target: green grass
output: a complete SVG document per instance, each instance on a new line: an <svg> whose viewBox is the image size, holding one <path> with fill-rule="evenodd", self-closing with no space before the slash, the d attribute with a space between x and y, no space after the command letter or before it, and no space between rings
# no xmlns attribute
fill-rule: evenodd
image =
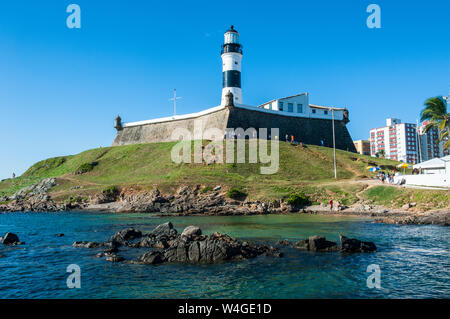
<svg viewBox="0 0 450 319"><path fill-rule="evenodd" d="M399 207L409 203L417 203L417 208L424 210L445 208L450 206L450 191L419 189L412 189L400 188L389 186L376 186L367 190L363 193L363 197L374 202L374 203L390 207Z"/></svg>
<svg viewBox="0 0 450 319"><path fill-rule="evenodd" d="M297 147L280 141L280 163L278 172L271 175L260 175L260 167L269 165L260 163L248 164L248 151L246 163L242 164L217 163L213 164L176 164L171 159L171 150L175 142L168 143L154 143L92 149L76 155L53 158L38 162L31 167L20 177L0 182L0 196L9 195L22 188L37 182L43 178L58 177L58 185L52 188L51 194L54 199L65 199L73 195L85 197L94 193L100 193L109 186L114 185L119 188L129 187L147 189L157 187L164 191L173 191L181 185L201 185L204 193L221 184L226 192L233 187L245 191L250 199L271 200L286 198L291 194L302 192L308 196L313 203L326 203L332 198L340 200L348 206L358 200L355 194L363 190L363 185L342 182L350 179L367 177L374 175L367 170L368 165L376 165L385 170L393 169L399 162L337 150L338 182L334 181L333 158L333 149L309 145L304 148ZM75 174L83 164L97 162L93 169L82 174ZM75 191L72 186L83 186ZM396 197L387 191L386 196Z"/></svg>

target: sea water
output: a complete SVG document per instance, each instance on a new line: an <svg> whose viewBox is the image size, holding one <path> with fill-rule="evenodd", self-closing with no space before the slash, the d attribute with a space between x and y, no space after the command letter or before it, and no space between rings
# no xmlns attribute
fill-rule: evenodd
<svg viewBox="0 0 450 319"><path fill-rule="evenodd" d="M17 234L27 244L18 246L0 246L0 298L450 298L450 228L432 225L393 225L373 223L366 219L346 217L297 214L283 215L179 217L159 217L149 214L126 214L71 212L56 213L10 213L0 214L0 237L9 231ZM373 253L342 254L338 252L326 253L316 253L301 251L291 248L283 248L284 257L280 258L261 256L251 260L230 262L211 265L167 264L153 266L122 263L110 263L94 256L102 249L72 248L73 241L104 241L117 231L127 227L134 227L145 233L151 231L157 224L171 221L179 232L187 225L199 225L206 235L215 232L226 233L233 237L272 245L282 239L294 241L313 235L326 236L328 240L338 241L339 234L374 242L379 250ZM71 263L80 266L81 288L68 288L66 281L69 275L66 271ZM380 269L380 288L368 288L367 279L371 274L366 267L376 264ZM129 260L138 258L146 249L128 249L118 253ZM64 233L64 237L57 237L57 233Z"/></svg>

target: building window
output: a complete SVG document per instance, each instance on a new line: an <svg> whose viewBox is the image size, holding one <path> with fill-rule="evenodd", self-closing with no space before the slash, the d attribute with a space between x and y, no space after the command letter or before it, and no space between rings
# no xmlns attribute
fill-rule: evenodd
<svg viewBox="0 0 450 319"><path fill-rule="evenodd" d="M297 104L297 112L299 113L303 113L302 104Z"/></svg>
<svg viewBox="0 0 450 319"><path fill-rule="evenodd" d="M288 112L293 112L293 103L288 103Z"/></svg>
<svg viewBox="0 0 450 319"><path fill-rule="evenodd" d="M278 102L279 104L279 111L283 111L283 102Z"/></svg>
<svg viewBox="0 0 450 319"><path fill-rule="evenodd" d="M312 113L315 114L316 112L316 110L314 109L312 109Z"/></svg>
<svg viewBox="0 0 450 319"><path fill-rule="evenodd" d="M327 115L328 114L328 110L324 110L324 114Z"/></svg>

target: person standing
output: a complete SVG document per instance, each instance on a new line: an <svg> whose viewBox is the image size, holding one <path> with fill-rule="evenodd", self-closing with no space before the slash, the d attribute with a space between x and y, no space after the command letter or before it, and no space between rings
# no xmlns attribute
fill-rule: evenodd
<svg viewBox="0 0 450 319"><path fill-rule="evenodd" d="M12 178L13 180L16 176L14 172L12 174Z"/></svg>
<svg viewBox="0 0 450 319"><path fill-rule="evenodd" d="M330 211L332 211L333 205L333 201L332 198L329 202L330 207Z"/></svg>

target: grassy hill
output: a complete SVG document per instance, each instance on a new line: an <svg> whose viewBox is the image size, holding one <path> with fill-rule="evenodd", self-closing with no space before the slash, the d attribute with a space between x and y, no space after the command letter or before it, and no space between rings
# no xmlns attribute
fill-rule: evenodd
<svg viewBox="0 0 450 319"><path fill-rule="evenodd" d="M154 143L92 149L76 155L52 158L36 163L21 176L13 180L9 179L0 182L0 196L9 195L22 188L48 177L57 177L58 185L52 189L52 197L57 200L65 200L74 195L86 197L111 186L151 189L156 186L164 191L173 191L180 185L189 185L200 184L207 189L221 184L226 188L236 187L245 191L250 199L274 200L287 196L291 193L301 191L309 195L314 202L326 202L331 198L339 199L348 204L356 202L366 191L367 185L359 183L351 183L352 180L364 178L373 175L367 169L367 165L376 165L387 171L392 170L398 163L394 161L370 157L343 151L337 150L338 181L334 180L333 159L333 149L309 145L302 148L280 141L280 163L278 173L271 175L260 175L260 167L268 165L259 163L251 164L176 164L171 159L171 150L175 143ZM368 198L381 201L378 191ZM422 191L437 194L441 199L440 191Z"/></svg>

